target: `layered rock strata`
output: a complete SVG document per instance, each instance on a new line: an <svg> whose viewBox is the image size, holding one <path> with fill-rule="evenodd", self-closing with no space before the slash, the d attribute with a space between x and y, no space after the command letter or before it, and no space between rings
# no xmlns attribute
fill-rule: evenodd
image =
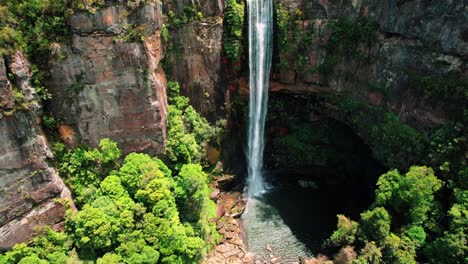
<svg viewBox="0 0 468 264"><path fill-rule="evenodd" d="M126 153L133 151L144 151L152 153L160 153L164 151L167 101L166 94L166 78L160 62L164 55L161 41L162 11L162 2L144 4L134 9L119 5L109 6L99 9L94 13L76 13L68 19L72 34L69 42L55 45L53 53L55 58L52 64L48 85L51 89L53 97L50 107L51 112L65 124L75 127L82 144L94 146L103 138L107 137L117 142Z"/></svg>
<svg viewBox="0 0 468 264"><path fill-rule="evenodd" d="M27 241L33 234L36 227L44 225L54 225L62 221L65 213L64 201L56 198L63 198L71 200L70 192L59 177L55 169L50 165L49 160L52 155L41 129L37 112L39 110L35 91L31 84L30 64L21 53L17 53L4 60L0 60L0 104L1 108L0 121L0 248L8 248L17 243Z"/></svg>

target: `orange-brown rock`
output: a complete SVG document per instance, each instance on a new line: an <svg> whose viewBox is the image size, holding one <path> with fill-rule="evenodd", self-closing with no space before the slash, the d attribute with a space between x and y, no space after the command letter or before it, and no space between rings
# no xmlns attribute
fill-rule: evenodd
<svg viewBox="0 0 468 264"><path fill-rule="evenodd" d="M77 143L76 134L71 126L67 125L60 125L58 129L61 139L67 146L72 147L76 146Z"/></svg>
<svg viewBox="0 0 468 264"><path fill-rule="evenodd" d="M210 165L213 165L219 160L220 156L220 150L216 147L211 144L207 144L206 149L207 158Z"/></svg>
<svg viewBox="0 0 468 264"><path fill-rule="evenodd" d="M162 153L165 146L165 117L167 109L166 87L167 82L160 62L163 56L160 32L162 24L162 2L144 4L134 9L129 9L122 5L111 5L98 10L93 14L87 12L74 14L69 21L73 33L69 43L55 48L58 53L62 54L62 59L53 61L48 82L53 95L51 106L52 113L74 128L82 143L95 147L101 139L107 137L117 142L124 152L143 151L154 153ZM144 42L125 41L125 28L129 25L141 26L146 37Z"/></svg>
<svg viewBox="0 0 468 264"><path fill-rule="evenodd" d="M235 218L245 209L245 204L242 198L242 194L239 192L230 192L222 191L218 194L217 205L217 212L219 212L219 216L217 220L217 226L218 232L224 237L220 244L216 246L214 250L204 259L203 264L225 264L230 263L253 264L253 255L248 253L247 252L245 245L242 239L242 224L241 220ZM213 186L219 190L219 187L216 179Z"/></svg>

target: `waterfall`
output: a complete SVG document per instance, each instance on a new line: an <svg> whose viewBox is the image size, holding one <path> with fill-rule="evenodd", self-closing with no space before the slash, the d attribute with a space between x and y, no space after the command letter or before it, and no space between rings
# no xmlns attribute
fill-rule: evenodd
<svg viewBox="0 0 468 264"><path fill-rule="evenodd" d="M265 189L265 184L262 175L263 162L265 121L267 112L267 107L269 83L269 79L273 46L272 42L273 22L273 0L247 0L248 15L249 59L249 85L250 89L249 112L248 151L247 155L248 161L248 195L253 196L261 194Z"/></svg>

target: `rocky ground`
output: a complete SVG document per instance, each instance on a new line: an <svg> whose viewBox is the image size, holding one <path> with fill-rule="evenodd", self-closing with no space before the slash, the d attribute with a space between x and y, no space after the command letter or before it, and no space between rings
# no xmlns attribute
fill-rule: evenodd
<svg viewBox="0 0 468 264"><path fill-rule="evenodd" d="M242 238L242 221L240 217L244 210L245 206L245 202L242 198L242 193L239 191L225 191L230 187L231 187L235 178L233 175L223 175L215 179L212 187L216 189L211 195L211 199L216 200L217 204L216 215L217 213L217 228L219 232L223 237L222 241L214 249L206 258L202 264L222 264L226 263L251 264L253 263L253 255L247 253L246 246Z"/></svg>
<svg viewBox="0 0 468 264"><path fill-rule="evenodd" d="M245 235L241 216L245 208L246 202L243 198L242 192L242 188L236 188L235 176L226 174L221 176L216 177L211 187L215 189L210 198L217 201L217 219L216 217L217 228L223 239L205 259L202 264L283 264L316 263L314 262L306 262L311 260L302 259L298 262L288 263L283 262L280 257L274 255L274 250L271 246L267 245L266 249L271 252L268 259L261 259L253 253L247 251L247 247L245 242Z"/></svg>

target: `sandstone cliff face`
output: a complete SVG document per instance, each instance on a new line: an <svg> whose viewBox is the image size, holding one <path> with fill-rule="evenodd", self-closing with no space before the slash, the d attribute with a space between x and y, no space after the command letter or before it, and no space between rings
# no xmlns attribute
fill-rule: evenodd
<svg viewBox="0 0 468 264"><path fill-rule="evenodd" d="M167 56L166 69L172 80L178 81L180 85L182 93L191 99L191 105L204 116L212 121L222 113L222 107L224 103L224 92L227 88L222 85L223 78L222 69L222 45L224 0L215 0L198 2L195 5L195 9L203 15L196 20L170 29L170 45ZM184 7L192 6L193 1L181 0L170 3L165 3L165 9L169 12L173 12L175 16L179 16L183 15Z"/></svg>
<svg viewBox="0 0 468 264"><path fill-rule="evenodd" d="M74 14L69 20L72 33L70 41L62 45L57 44L54 48L55 59L52 64L48 85L51 89L53 97L50 107L51 112L66 124L75 127L83 144L94 146L103 138L108 137L117 142L124 152L141 151L160 153L164 151L165 143L165 119L167 104L165 74L160 64L163 54L160 35L162 22L162 3L158 2L141 5L135 9L130 9L120 5L109 6L99 9L95 14L85 13ZM140 42L141 35L146 35L144 41Z"/></svg>
<svg viewBox="0 0 468 264"><path fill-rule="evenodd" d="M462 0L444 1L389 1L365 0L343 1L316 0L312 1L292 0L276 0L277 10L280 5L283 11L295 19L295 30L291 29L287 37L288 42L292 42L291 47L287 48L279 43L277 47L278 61L272 85L272 91L287 91L295 93L305 93L314 92L343 94L365 100L370 104L383 106L389 110L398 113L403 121L416 125L429 124L438 124L446 122L449 114L445 110L448 103L441 100L435 103L416 93L410 83L411 74L447 76L451 74L460 78L468 76L466 61L468 53L466 8ZM325 74L318 69L327 58L327 50L332 30L331 22L344 17L360 17L378 22L378 38L370 47L360 46L364 58L359 60L339 57L332 73ZM294 52L300 49L306 52L302 54ZM296 40L294 34L300 37ZM311 36L306 40L304 36Z"/></svg>
<svg viewBox="0 0 468 264"><path fill-rule="evenodd" d="M55 170L49 163L47 159L52 158L52 154L46 143L46 139L41 130L37 113L38 107L34 90L30 83L30 65L21 53L17 53L8 58L7 62L0 60L0 143L0 248L8 248L17 243L25 241L32 236L35 226L40 225L53 225L62 221L65 211L65 206L55 201L55 198L71 198L69 190L65 186ZM20 106L14 99L12 84L23 92L24 98Z"/></svg>

